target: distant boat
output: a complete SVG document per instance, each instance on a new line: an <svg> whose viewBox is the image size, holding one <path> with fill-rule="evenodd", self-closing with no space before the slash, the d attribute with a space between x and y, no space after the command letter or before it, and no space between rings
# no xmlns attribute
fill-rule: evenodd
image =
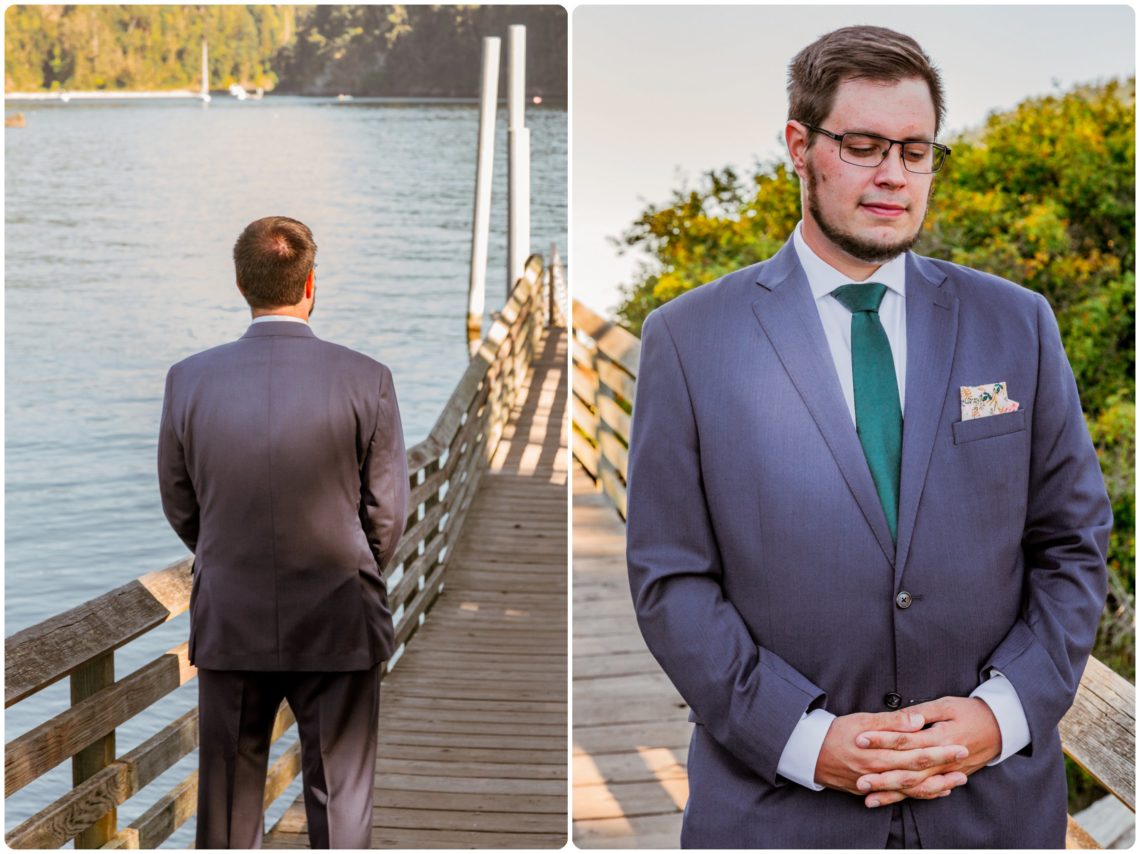
<svg viewBox="0 0 1140 854"><path fill-rule="evenodd" d="M240 101L246 100L249 96L246 90L239 84L235 83L229 87L229 94Z"/></svg>
<svg viewBox="0 0 1140 854"><path fill-rule="evenodd" d="M336 98L337 101L349 101L353 100L353 96L349 94L338 94Z"/></svg>

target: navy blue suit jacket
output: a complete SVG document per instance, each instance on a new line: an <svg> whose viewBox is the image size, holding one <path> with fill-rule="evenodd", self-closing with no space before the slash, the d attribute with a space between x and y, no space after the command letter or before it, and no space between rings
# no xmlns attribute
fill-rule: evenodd
<svg viewBox="0 0 1140 854"><path fill-rule="evenodd" d="M1066 786L1057 725L1073 700L1104 603L1110 505L1053 314L1043 297L999 278L914 254L907 255L906 310L908 353L897 547L892 538L840 386L805 275L790 241L776 256L696 289L651 313L644 325L629 461L627 558L638 620L649 647L691 708L694 728L688 763L690 792L681 841L687 847L883 847L889 833L890 809L867 809L860 797L832 790L812 791L777 775L778 758L802 713L820 706L837 715L886 710L885 697L896 692L905 704L968 694L996 668L1012 682L1027 715L1032 743L999 765L981 769L947 799L906 801L925 847L1064 847ZM1003 381L1020 410L962 422L959 388ZM904 589L914 598L905 610L894 599Z"/></svg>

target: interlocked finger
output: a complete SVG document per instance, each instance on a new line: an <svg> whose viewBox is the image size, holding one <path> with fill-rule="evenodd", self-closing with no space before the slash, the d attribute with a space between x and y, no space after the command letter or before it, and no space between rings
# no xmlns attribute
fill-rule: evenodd
<svg viewBox="0 0 1140 854"><path fill-rule="evenodd" d="M939 761L917 767L905 766L901 769L888 771L881 773L864 775L857 780L857 788L863 792L886 791L898 791L919 790L923 783L930 778L942 776L939 772L946 771L945 767L961 755L956 753L953 757L948 756ZM925 755L919 758L922 762L931 763L929 755L932 751L914 751ZM958 772L950 772L945 776L956 775L964 780L966 776Z"/></svg>
<svg viewBox="0 0 1140 854"><path fill-rule="evenodd" d="M966 775L960 772L953 772L943 775L931 775L916 786L900 790L893 790L873 792L865 798L865 805L872 808L896 803L908 797L918 799L930 800L948 796L954 788L965 784L967 780Z"/></svg>
<svg viewBox="0 0 1140 854"><path fill-rule="evenodd" d="M870 731L862 733L856 738L856 745L862 748L897 750L926 748L939 745L942 736L936 725L928 729L916 732L880 731Z"/></svg>
<svg viewBox="0 0 1140 854"><path fill-rule="evenodd" d="M876 763L870 767L881 774L901 771L928 772L909 785L915 785L935 770L965 759L969 753L963 745L945 745L920 749L893 751L882 751L875 757Z"/></svg>

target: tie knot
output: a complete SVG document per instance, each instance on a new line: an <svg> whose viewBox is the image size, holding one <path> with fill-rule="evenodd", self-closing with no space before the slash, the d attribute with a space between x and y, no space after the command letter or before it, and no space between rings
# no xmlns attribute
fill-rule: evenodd
<svg viewBox="0 0 1140 854"><path fill-rule="evenodd" d="M877 312L886 292L886 286L880 283L869 282L858 284L848 284L835 289L831 294L851 312Z"/></svg>

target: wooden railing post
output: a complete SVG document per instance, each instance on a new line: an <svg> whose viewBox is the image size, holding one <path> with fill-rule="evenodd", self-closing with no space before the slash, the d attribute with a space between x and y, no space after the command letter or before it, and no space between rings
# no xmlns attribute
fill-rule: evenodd
<svg viewBox="0 0 1140 854"><path fill-rule="evenodd" d="M72 673L70 678L71 702L73 706L114 683L114 652L110 651L81 666ZM72 759L73 786L77 786L111 764L116 759L116 746L115 729L76 753ZM99 848L116 834L116 808L112 809L75 838L75 848Z"/></svg>

